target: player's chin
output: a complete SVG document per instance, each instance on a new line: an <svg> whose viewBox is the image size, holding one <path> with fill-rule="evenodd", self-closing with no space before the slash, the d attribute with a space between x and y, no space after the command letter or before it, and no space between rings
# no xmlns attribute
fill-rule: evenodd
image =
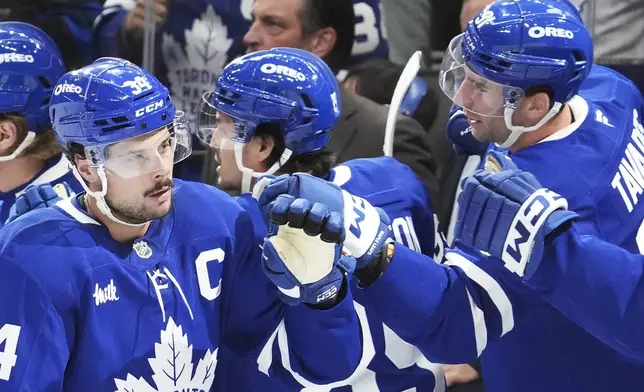
<svg viewBox="0 0 644 392"><path fill-rule="evenodd" d="M170 187L165 190L154 194L149 195L146 197L148 206L148 210L152 212L155 217L161 217L165 216L169 212L172 205L172 187Z"/></svg>
<svg viewBox="0 0 644 392"><path fill-rule="evenodd" d="M472 137L478 141L483 142L487 142L489 138L489 133L487 128L484 123L480 123L471 125L472 130L471 135L472 133Z"/></svg>
<svg viewBox="0 0 644 392"><path fill-rule="evenodd" d="M169 214L172 206L172 201L170 200L162 205L157 205L151 208L148 208L146 214L147 215L145 221L149 221L162 218Z"/></svg>
<svg viewBox="0 0 644 392"><path fill-rule="evenodd" d="M239 191L241 188L240 181L236 181L227 179L225 176L220 175L217 180L217 187L222 190L226 192L232 192Z"/></svg>
<svg viewBox="0 0 644 392"><path fill-rule="evenodd" d="M471 125L472 131L472 137L480 142L491 142L495 141L493 127L490 121L483 120L479 122Z"/></svg>

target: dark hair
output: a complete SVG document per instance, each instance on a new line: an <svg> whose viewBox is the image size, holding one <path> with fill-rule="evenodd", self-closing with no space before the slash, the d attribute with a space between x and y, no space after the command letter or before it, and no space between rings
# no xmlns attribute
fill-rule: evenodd
<svg viewBox="0 0 644 392"><path fill-rule="evenodd" d="M552 109L555 103L554 98L554 90L551 86L542 84L540 85L535 85L528 88L525 92L525 97L530 97L539 93L546 93L549 98L549 109ZM564 108L563 104L560 109L560 113Z"/></svg>
<svg viewBox="0 0 644 392"><path fill-rule="evenodd" d="M397 83L402 73L404 67L385 59L371 59L360 63L348 70L347 78L356 78L356 93L377 103L384 105L390 103ZM411 117L417 121L425 130L429 130L437 116L437 110L439 105L438 98L433 90L428 89L426 94L421 100L415 111ZM421 70L418 76L424 79L429 79L430 75L427 70Z"/></svg>
<svg viewBox="0 0 644 392"><path fill-rule="evenodd" d="M52 130L50 129L37 135L28 147L21 152L20 156L34 156L44 161L52 158L59 154L61 150L59 145ZM29 127L27 122L24 117L16 113L5 113L0 115L0 122L7 121L13 123L16 128L17 134L17 142L9 149L9 154L15 152L28 135L29 131Z"/></svg>
<svg viewBox="0 0 644 392"><path fill-rule="evenodd" d="M291 156L289 160L278 170L278 173L290 173L303 172L308 173L316 177L327 178L330 171L335 164L336 156L328 150L323 149L311 153ZM264 163L266 167L271 167L274 163L278 161L285 149L285 143L281 126L277 123L263 123L258 126L255 131L255 137L266 138L272 138L274 141L274 147L269 156Z"/></svg>
<svg viewBox="0 0 644 392"><path fill-rule="evenodd" d="M299 13L299 17L304 36L309 36L323 28L330 27L335 30L337 37L336 42L332 50L325 56L324 60L334 73L346 67L351 54L354 41L355 16L352 0L303 0L303 5Z"/></svg>

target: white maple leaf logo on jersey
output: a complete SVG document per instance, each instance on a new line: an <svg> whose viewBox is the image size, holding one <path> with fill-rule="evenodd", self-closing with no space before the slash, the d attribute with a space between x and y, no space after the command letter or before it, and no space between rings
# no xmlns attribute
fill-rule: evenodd
<svg viewBox="0 0 644 392"><path fill-rule="evenodd" d="M228 37L228 29L222 22L221 18L215 11L210 3L199 19L195 19L190 29L184 30L185 49L177 42L171 34L163 33L162 50L168 71L167 76L171 84L172 101L191 118L196 114L200 106L202 94L213 89L217 77L223 69L227 61L229 49L234 41Z"/></svg>
<svg viewBox="0 0 644 392"><path fill-rule="evenodd" d="M197 391L209 391L214 380L214 375L217 362L217 348L212 354L209 349L200 360L194 373L192 359L193 348L188 343L187 335L183 334L182 327L176 325L170 317L165 331L161 331L161 338L159 343L155 343L155 357L148 359L153 373L153 378L156 388L152 386L143 378L137 378L128 373L126 380L115 379L117 389L116 392L154 392Z"/></svg>

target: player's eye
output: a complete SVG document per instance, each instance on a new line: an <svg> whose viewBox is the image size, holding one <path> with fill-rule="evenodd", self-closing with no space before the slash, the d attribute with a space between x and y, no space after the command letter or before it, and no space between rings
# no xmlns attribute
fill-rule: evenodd
<svg viewBox="0 0 644 392"><path fill-rule="evenodd" d="M479 82L474 82L473 85L476 90L485 91L487 90L487 87L485 83Z"/></svg>
<svg viewBox="0 0 644 392"><path fill-rule="evenodd" d="M159 149L161 153L167 152L171 147L172 145L172 138L165 140L161 145Z"/></svg>
<svg viewBox="0 0 644 392"><path fill-rule="evenodd" d="M138 154L133 155L131 159L133 161L142 162L140 161L145 161L148 159L145 155L141 153L136 153Z"/></svg>

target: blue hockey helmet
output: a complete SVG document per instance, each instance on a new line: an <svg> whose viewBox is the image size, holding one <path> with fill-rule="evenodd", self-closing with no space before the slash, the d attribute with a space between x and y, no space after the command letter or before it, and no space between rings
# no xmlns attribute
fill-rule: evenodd
<svg viewBox="0 0 644 392"><path fill-rule="evenodd" d="M19 22L0 22L0 114L16 114L21 116L26 120L29 130L28 135L10 157L1 157L0 160L7 160L18 156L33 140L34 136L51 128L48 113L48 108L53 90L57 81L65 72L65 67L59 49L52 39L40 29L30 24Z"/></svg>
<svg viewBox="0 0 644 392"><path fill-rule="evenodd" d="M176 109L170 98L168 89L153 76L141 68L127 61L116 58L100 58L92 64L68 73L61 77L55 88L50 105L50 115L56 137L66 153L70 154L73 146L82 146L95 167L108 169L125 178L143 175L155 170L155 155L159 153L156 138L150 137L150 142L138 141L160 130L167 130L159 139L169 134L169 142L174 154L174 162L178 162L190 155L192 150L190 130L186 116ZM138 144L136 153L121 154L114 146L133 138ZM74 157L70 155L70 161L74 162Z"/></svg>
<svg viewBox="0 0 644 392"><path fill-rule="evenodd" d="M240 143L247 143L253 135L258 125L265 123L276 123L281 126L286 148L296 155L308 153L323 149L327 145L331 131L338 122L340 114L340 91L334 74L321 58L305 50L290 48L274 48L269 50L251 53L237 59L227 66L218 79L214 91L204 95L199 118L198 136L208 145L218 148L227 148L220 141L231 140ZM217 113L223 113L234 120L234 129L222 127L217 118Z"/></svg>
<svg viewBox="0 0 644 392"><path fill-rule="evenodd" d="M217 149L233 149L237 166L242 173L241 192L249 192L252 178L274 173L287 162L292 154L300 155L322 150L328 144L330 133L340 118L340 90L334 74L322 59L305 50L290 48L274 48L248 54L237 59L227 66L218 79L214 91L204 94L198 121L197 135L206 144ZM263 124L279 124L286 146L281 156L266 172L258 173L243 166L243 147L255 134L257 127Z"/></svg>
<svg viewBox="0 0 644 392"><path fill-rule="evenodd" d="M513 144L521 133L536 130L559 112L561 106L577 94L581 84L590 72L593 60L593 46L591 37L584 25L579 13L568 0L499 0L487 6L467 26L465 32L452 40L445 54L439 76L439 83L443 91L452 101L466 110L481 116L505 118L506 127L513 132L503 146L508 147ZM548 114L537 124L531 128L512 125L512 114L526 94L529 89L537 86L545 86L552 94L554 105Z"/></svg>

